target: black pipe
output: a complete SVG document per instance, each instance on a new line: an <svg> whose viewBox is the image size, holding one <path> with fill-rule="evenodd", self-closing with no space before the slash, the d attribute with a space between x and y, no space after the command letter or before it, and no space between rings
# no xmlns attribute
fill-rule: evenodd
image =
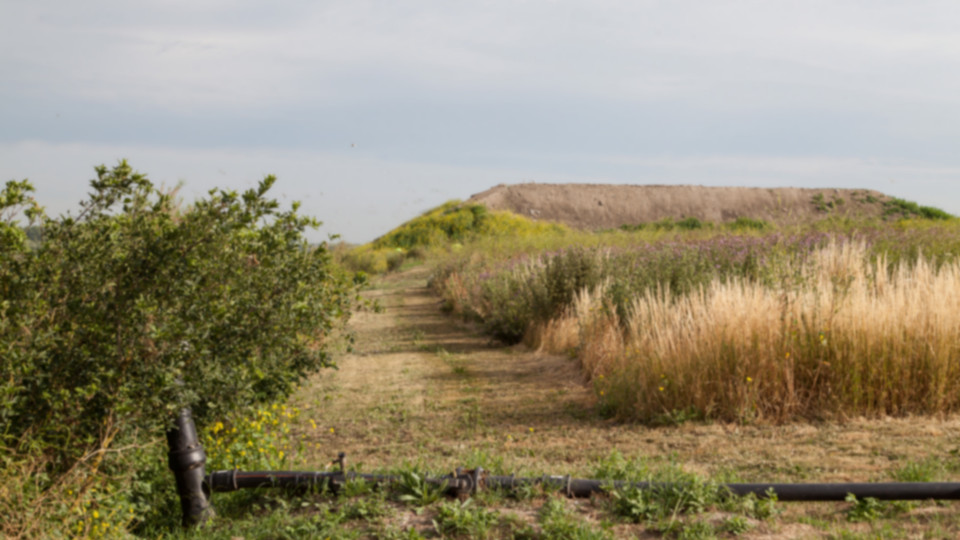
<svg viewBox="0 0 960 540"><path fill-rule="evenodd" d="M754 495L760 499L775 495L780 501L843 501L850 493L860 499L869 497L881 500L960 500L960 483L848 483L826 484L738 483L722 484L718 487L739 496ZM459 470L452 475L428 478L429 483L444 486L449 494L462 496L486 489L512 490L522 486L539 485L559 491L571 497L587 497L614 489L632 488L658 490L675 487L666 483L609 481L573 478L566 476L546 476L530 478L520 478L512 476L489 476L480 468L467 471ZM343 471L329 472L275 471L245 472L235 471L215 471L208 476L209 487L215 492L232 491L239 489L268 487L328 489L336 493L345 482L356 479L376 484L393 484L400 480L400 476L349 473Z"/></svg>
<svg viewBox="0 0 960 540"><path fill-rule="evenodd" d="M813 483L805 484L769 483L736 483L720 484L719 488L729 490L733 495L742 496L752 494L759 498L767 498L774 494L779 501L843 501L850 493L858 498L872 498L880 500L960 500L960 483L936 483L932 482L896 483ZM507 489L511 489L524 484L540 484L554 487L571 497L585 497L615 489L632 488L658 490L674 487L668 483L607 481L552 476L540 478L487 477L486 486Z"/></svg>
<svg viewBox="0 0 960 540"><path fill-rule="evenodd" d="M398 484L402 477L395 475L381 475L350 472L265 471L255 471L249 472L234 470L226 471L216 471L207 476L206 481L212 492L228 492L243 489L272 488L328 490L336 494L347 482L359 480L376 485ZM462 493L474 493L473 485L467 478L447 476L445 477L426 478L424 482L443 487L451 495Z"/></svg>
<svg viewBox="0 0 960 540"><path fill-rule="evenodd" d="M182 512L182 523L184 527L192 527L202 524L215 514L209 500L209 489L205 481L205 453L198 437L196 428L189 409L183 409L177 418L174 427L166 432L169 450L168 463L175 476Z"/></svg>

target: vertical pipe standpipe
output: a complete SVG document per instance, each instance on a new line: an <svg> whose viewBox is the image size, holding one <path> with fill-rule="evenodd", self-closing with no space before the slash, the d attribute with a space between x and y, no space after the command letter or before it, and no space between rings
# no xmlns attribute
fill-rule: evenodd
<svg viewBox="0 0 960 540"><path fill-rule="evenodd" d="M209 489L205 481L205 453L200 443L190 410L186 408L181 410L172 429L167 430L168 452L168 463L175 476L182 512L182 523L184 527L193 527L203 524L215 514L210 504Z"/></svg>

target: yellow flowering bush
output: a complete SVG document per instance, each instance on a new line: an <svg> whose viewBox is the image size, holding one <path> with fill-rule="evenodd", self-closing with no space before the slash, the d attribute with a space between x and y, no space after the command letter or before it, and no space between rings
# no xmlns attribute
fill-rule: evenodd
<svg viewBox="0 0 960 540"><path fill-rule="evenodd" d="M207 456L207 471L232 469L255 470L278 470L285 464L293 451L299 449L291 439L291 424L300 414L299 408L274 404L272 406L259 408L248 416L213 423L202 438Z"/></svg>

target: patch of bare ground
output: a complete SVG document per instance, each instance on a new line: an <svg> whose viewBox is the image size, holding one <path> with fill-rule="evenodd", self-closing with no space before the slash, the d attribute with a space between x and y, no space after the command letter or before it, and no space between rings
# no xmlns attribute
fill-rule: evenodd
<svg viewBox="0 0 960 540"><path fill-rule="evenodd" d="M479 465L498 473L525 475L552 474L591 477L597 464L616 450L628 457L642 457L652 464L674 462L687 470L725 481L791 482L889 481L894 470L930 459L956 464L960 439L960 418L904 418L858 419L839 424L745 425L689 422L673 427L653 427L609 421L598 413L592 390L584 384L575 360L495 343L471 326L441 313L439 301L426 287L428 271L422 267L383 278L366 296L382 303L383 312L361 311L352 321L357 350L338 359L339 371L325 370L310 380L293 399L303 412L296 433L307 438L298 459L319 470L340 451L346 452L348 466L366 471L394 469L404 464L420 464L422 469L440 473ZM781 504L782 516L755 526L746 536L760 538L799 538L828 536L838 530L869 533L896 522L896 531L920 536L934 530L951 537L960 532L956 506L926 504L894 519L871 524L849 524L845 520L846 503ZM540 500L502 503L502 512L532 523ZM573 503L581 519L596 522L604 520L604 500ZM640 525L617 524L612 531L617 537L648 534ZM399 523L430 523L403 514L394 518Z"/></svg>
<svg viewBox="0 0 960 540"><path fill-rule="evenodd" d="M858 218L882 216L885 208L883 203L890 200L888 196L871 190L835 189L718 187L683 185L549 184L525 183L512 185L500 185L472 196L466 203L482 204L493 210L507 210L533 219L558 222L577 228L592 230L614 228L627 224L632 225L670 219L695 218L716 223L730 222L740 218L760 219L780 225L795 225L823 219L829 216Z"/></svg>

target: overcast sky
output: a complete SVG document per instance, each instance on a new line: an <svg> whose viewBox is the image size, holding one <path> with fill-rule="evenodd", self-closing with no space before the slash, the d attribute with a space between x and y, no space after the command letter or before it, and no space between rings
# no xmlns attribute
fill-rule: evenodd
<svg viewBox="0 0 960 540"><path fill-rule="evenodd" d="M0 0L0 180L31 178L39 198L53 215L74 209L87 192L94 165L125 158L157 183L183 186L188 199L216 187L246 189L270 172L279 176L275 196L303 202L304 211L326 222L314 240L336 232L351 242L366 242L426 209L453 198L463 199L502 182L577 182L872 188L960 214L960 1L642 1L477 1L95 0Z"/></svg>

